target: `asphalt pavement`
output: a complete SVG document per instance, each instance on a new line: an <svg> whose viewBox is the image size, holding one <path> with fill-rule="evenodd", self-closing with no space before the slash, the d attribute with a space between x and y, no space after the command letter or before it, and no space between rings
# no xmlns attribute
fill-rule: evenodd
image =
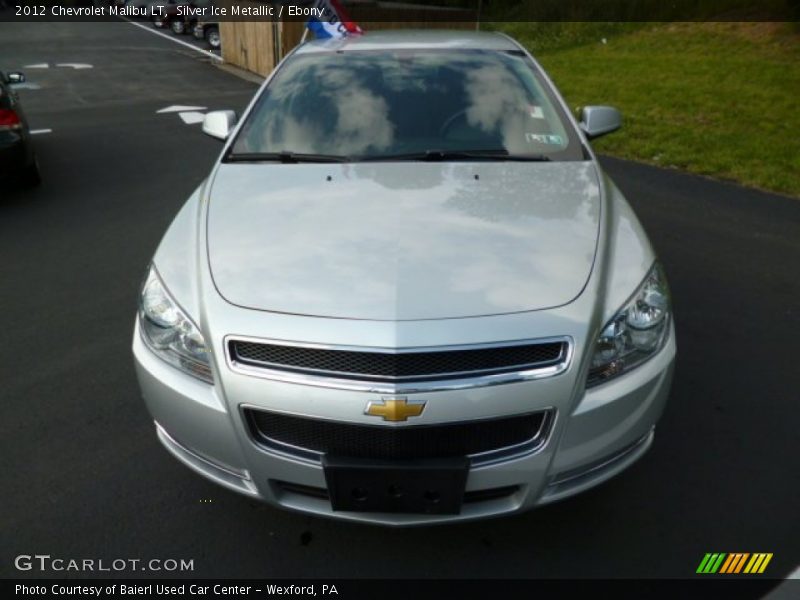
<svg viewBox="0 0 800 600"><path fill-rule="evenodd" d="M797 350L800 331L800 200L610 158L603 163L637 211L665 265L674 297L679 351L672 395L649 454L620 477L576 498L518 516L468 524L399 530L335 522L273 509L217 487L181 466L160 446L136 385L130 348L137 293L145 268L169 222L208 170L222 147L179 111L157 112L178 105L186 113L227 108L242 110L257 87L211 64L209 58L123 22L115 23L0 23L0 69L25 70L32 85L20 93L33 129L51 131L36 136L44 183L34 191L0 189L0 454L0 577L31 576L14 570L15 555L41 553L64 557L193 559L197 577L691 577L706 552L774 552L767 576L783 577L800 563L800 450Z"/></svg>

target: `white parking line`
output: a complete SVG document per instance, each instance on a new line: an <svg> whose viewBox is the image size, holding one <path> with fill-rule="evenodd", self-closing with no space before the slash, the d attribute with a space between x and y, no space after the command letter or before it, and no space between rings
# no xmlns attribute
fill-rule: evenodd
<svg viewBox="0 0 800 600"><path fill-rule="evenodd" d="M219 56L209 51L200 48L159 31L151 26L149 27L124 17L119 17L122 19L139 28L162 37L170 41L181 45L198 52L222 63L224 60Z"/></svg>
<svg viewBox="0 0 800 600"><path fill-rule="evenodd" d="M793 572L789 574L783 582L774 588L760 600L794 600L797 596L797 591L800 587L797 585L800 578L800 565Z"/></svg>
<svg viewBox="0 0 800 600"><path fill-rule="evenodd" d="M52 133L53 130L48 128L49 129L42 129L30 130L29 134L34 135Z"/></svg>
<svg viewBox="0 0 800 600"><path fill-rule="evenodd" d="M88 69L92 69L93 65L86 63L56 63L56 67L72 68L76 70Z"/></svg>
<svg viewBox="0 0 800 600"><path fill-rule="evenodd" d="M206 106L192 106L176 105L173 105L157 110L156 113L159 114L177 112L193 111L197 111L206 109Z"/></svg>

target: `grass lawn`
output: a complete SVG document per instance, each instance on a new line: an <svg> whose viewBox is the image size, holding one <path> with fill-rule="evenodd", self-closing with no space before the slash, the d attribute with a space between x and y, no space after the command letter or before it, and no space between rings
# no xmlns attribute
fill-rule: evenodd
<svg viewBox="0 0 800 600"><path fill-rule="evenodd" d="M598 152L741 182L747 185L800 197L800 31L788 23L672 23L654 24L632 23L517 23L493 23L493 27L507 32L529 47L551 76L571 106L607 103L623 111L624 129L592 143Z"/></svg>

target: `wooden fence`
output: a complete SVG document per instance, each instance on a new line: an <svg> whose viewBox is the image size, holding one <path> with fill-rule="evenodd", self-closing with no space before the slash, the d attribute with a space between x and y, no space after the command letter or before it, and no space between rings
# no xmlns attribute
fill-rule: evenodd
<svg viewBox="0 0 800 600"><path fill-rule="evenodd" d="M280 37L278 24L264 21L259 22L224 21L219 24L220 30L222 57L226 62L260 75L265 76L271 71L280 59L280 47L276 42L276 37Z"/></svg>
<svg viewBox="0 0 800 600"><path fill-rule="evenodd" d="M305 23L300 21L266 22L225 21L220 23L220 32L222 43L222 57L226 62L263 76L268 75L282 57L300 42L305 28ZM347 7L352 20L359 24L366 32L384 29L476 29L477 16L474 11L429 7L393 8L389 9L355 5ZM236 0L237 4L258 6L255 2Z"/></svg>

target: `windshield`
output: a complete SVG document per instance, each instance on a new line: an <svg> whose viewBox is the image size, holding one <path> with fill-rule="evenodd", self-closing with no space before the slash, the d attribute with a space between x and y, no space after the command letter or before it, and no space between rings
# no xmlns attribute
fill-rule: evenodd
<svg viewBox="0 0 800 600"><path fill-rule="evenodd" d="M533 65L522 53L474 50L391 50L311 53L294 56L278 72L262 94L231 148L228 159L284 154L328 156L358 160L423 157L460 158L538 157L543 160L584 160L580 142Z"/></svg>

